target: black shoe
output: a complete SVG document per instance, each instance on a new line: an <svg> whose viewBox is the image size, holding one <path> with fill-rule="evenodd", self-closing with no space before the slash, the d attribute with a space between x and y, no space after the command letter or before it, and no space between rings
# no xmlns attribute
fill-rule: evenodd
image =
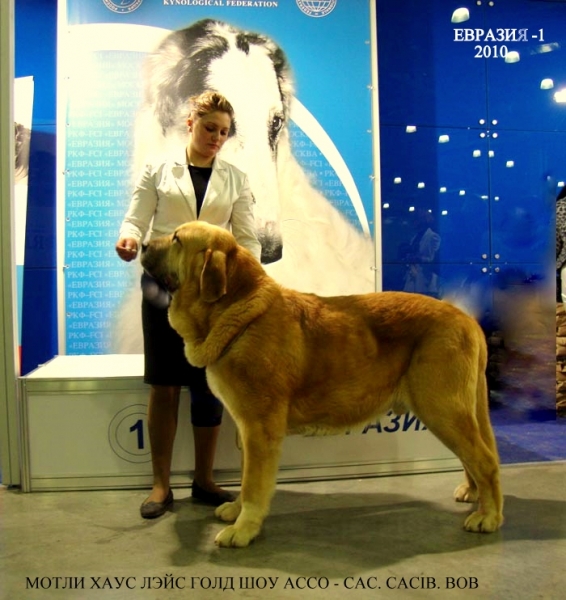
<svg viewBox="0 0 566 600"><path fill-rule="evenodd" d="M231 502L235 500L235 496L230 492L223 490L219 492L209 492L200 487L197 483L193 481L192 486L192 498L206 504L217 507L227 502Z"/></svg>
<svg viewBox="0 0 566 600"><path fill-rule="evenodd" d="M157 518L163 515L172 505L174 500L172 490L170 489L164 501L162 502L154 502L156 501L146 502L142 503L140 509L140 513L142 517L146 519L150 519Z"/></svg>

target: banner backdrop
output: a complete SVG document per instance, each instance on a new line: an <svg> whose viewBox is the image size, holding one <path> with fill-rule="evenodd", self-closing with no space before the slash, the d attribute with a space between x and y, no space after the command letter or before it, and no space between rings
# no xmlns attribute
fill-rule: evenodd
<svg viewBox="0 0 566 600"><path fill-rule="evenodd" d="M21 363L22 334L23 292L24 281L25 249L28 194L28 184L30 145L32 130L32 123L34 92L34 81L32 76L15 78L14 83L15 170L14 176L15 228L15 253L17 286L18 336L19 359Z"/></svg>
<svg viewBox="0 0 566 600"><path fill-rule="evenodd" d="M235 109L239 139L225 144L221 156L247 172L256 202L256 218L271 221L280 233L282 258L263 265L282 285L325 295L373 291L375 287L374 214L374 181L372 93L372 23L369 0L68 0L60 3L58 64L59 80L59 143L63 144L58 192L60 354L142 353L138 265L122 263L114 252L119 227L128 206L135 177L147 155L170 150L184 143L187 97L211 87L226 95ZM156 50L167 35L185 29L181 43L170 44L166 53ZM144 65L150 52L158 66L150 74Z"/></svg>

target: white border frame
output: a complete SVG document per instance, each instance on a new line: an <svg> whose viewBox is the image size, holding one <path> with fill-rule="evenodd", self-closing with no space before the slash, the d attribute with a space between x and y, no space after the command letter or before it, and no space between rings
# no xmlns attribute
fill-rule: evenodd
<svg viewBox="0 0 566 600"><path fill-rule="evenodd" d="M3 244L3 250L0 256L0 353L0 456L2 471L2 484L7 485L20 485L18 396L17 377L19 370L16 333L17 329L15 256L14 237L14 134L13 99L14 65L14 0L3 0L0 5L0 233Z"/></svg>
<svg viewBox="0 0 566 600"><path fill-rule="evenodd" d="M380 292L383 288L382 242L381 199L380 143L380 137L378 73L377 4L377 0L369 0L369 7L371 35L370 39L371 51L371 74L372 78L370 87L372 112L372 130L371 128L373 155L373 208L374 234L373 238L375 253L375 291Z"/></svg>
<svg viewBox="0 0 566 600"><path fill-rule="evenodd" d="M56 87L57 91L56 112L56 137L57 141L56 150L56 264L57 308L58 354L66 354L66 328L65 263L65 210L66 206L65 195L66 143L67 117L66 113L68 90L68 73L65 62L65 48L68 30L67 21L67 0L58 0L57 7L57 32Z"/></svg>

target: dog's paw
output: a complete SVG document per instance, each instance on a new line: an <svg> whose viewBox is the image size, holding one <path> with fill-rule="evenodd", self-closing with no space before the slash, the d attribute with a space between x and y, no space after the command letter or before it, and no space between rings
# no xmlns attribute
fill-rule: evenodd
<svg viewBox="0 0 566 600"><path fill-rule="evenodd" d="M232 525L225 528L216 536L215 541L216 545L223 547L235 547L242 548L248 546L258 534L260 530L260 526L253 524L247 524L243 526L239 525Z"/></svg>
<svg viewBox="0 0 566 600"><path fill-rule="evenodd" d="M237 519L240 514L241 510L241 503L237 500L233 502L228 502L221 505L215 509L215 516L221 520L225 522L233 522Z"/></svg>
<svg viewBox="0 0 566 600"><path fill-rule="evenodd" d="M464 529L471 532L484 533L489 533L497 531L503 523L503 515L495 513L486 514L481 511L475 511L468 516L464 524Z"/></svg>
<svg viewBox="0 0 566 600"><path fill-rule="evenodd" d="M471 488L468 483L463 483L457 487L454 492L454 497L457 502L474 503L478 501L479 496L477 488Z"/></svg>

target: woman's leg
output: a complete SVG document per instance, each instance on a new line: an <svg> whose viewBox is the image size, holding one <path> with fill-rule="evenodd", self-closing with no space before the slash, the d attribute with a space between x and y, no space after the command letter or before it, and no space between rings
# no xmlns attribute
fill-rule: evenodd
<svg viewBox="0 0 566 600"><path fill-rule="evenodd" d="M212 426L199 426L193 425L194 446L195 454L195 463L194 480L199 487L207 492L218 493L222 491L215 483L213 473L215 456L220 429L220 425Z"/></svg>
<svg viewBox="0 0 566 600"><path fill-rule="evenodd" d="M207 501L212 504L219 504L231 499L229 494L214 483L214 461L223 413L223 407L221 403L212 393L208 387L204 369L195 369L191 381L190 389L191 395L191 420L193 428L195 459L195 467L193 483L193 497L199 497L199 490L206 493L200 495L200 499L206 499L206 494L218 495L218 497L209 497Z"/></svg>
<svg viewBox="0 0 566 600"><path fill-rule="evenodd" d="M180 387L170 386L159 386L151 385L148 412L148 426L151 448L151 455L153 471L153 487L151 493L144 503L151 502L163 502L167 496L170 488L170 477L173 447L177 427Z"/></svg>

